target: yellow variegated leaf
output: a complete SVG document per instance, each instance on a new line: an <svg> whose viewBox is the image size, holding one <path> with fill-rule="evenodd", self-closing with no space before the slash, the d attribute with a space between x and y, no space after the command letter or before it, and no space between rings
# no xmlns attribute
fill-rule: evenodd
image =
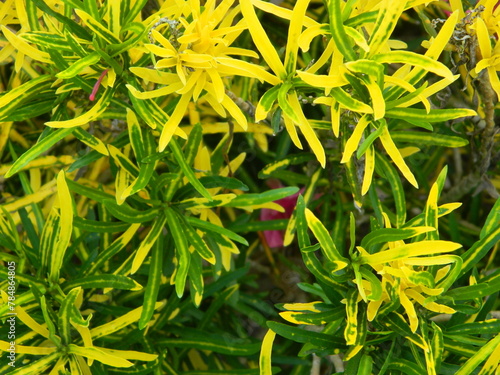
<svg viewBox="0 0 500 375"><path fill-rule="evenodd" d="M47 329L45 324L43 325L40 324L36 321L26 312L22 306L18 305L16 305L16 309L17 317L21 321L28 327L33 331L46 338L50 337L49 336L49 332Z"/></svg>
<svg viewBox="0 0 500 375"><path fill-rule="evenodd" d="M129 367L133 366L133 363L127 360L117 356L111 355L110 353L106 353L96 347L80 347L73 344L68 344L68 352L72 354L85 357L89 359L93 359L98 361L104 364L115 367Z"/></svg>
<svg viewBox="0 0 500 375"><path fill-rule="evenodd" d="M403 291L399 293L399 295L400 301L407 314L409 322L410 322L410 328L412 332L416 332L416 331L418 327L418 319L415 308L413 304L409 299L405 293L405 291Z"/></svg>
<svg viewBox="0 0 500 375"><path fill-rule="evenodd" d="M157 240L161 233L165 225L167 220L165 215L160 214L159 218L156 219L150 231L141 243L139 247L136 251L134 259L132 264L131 273L134 274L139 268L148 254L151 248Z"/></svg>
<svg viewBox="0 0 500 375"><path fill-rule="evenodd" d="M130 70L132 73L146 81L160 84L167 85L173 84L179 82L179 78L176 73L172 73L164 72L160 70L140 67L131 67Z"/></svg>
<svg viewBox="0 0 500 375"><path fill-rule="evenodd" d="M116 194L115 197L117 204L119 205L123 204L125 200L128 195L124 194L130 185L131 181L129 173L124 169L123 168L119 168L117 172L115 183Z"/></svg>
<svg viewBox="0 0 500 375"><path fill-rule="evenodd" d="M312 323L300 320L300 317L301 313L293 311L283 311L285 312L280 312L279 315L285 320L291 323L302 325L300 324L314 325L314 323Z"/></svg>
<svg viewBox="0 0 500 375"><path fill-rule="evenodd" d="M340 87L345 85L349 83L342 75L319 75L308 72L297 71L298 76L305 82L312 86L317 87L323 87L327 88Z"/></svg>
<svg viewBox="0 0 500 375"><path fill-rule="evenodd" d="M262 343L262 347L260 353L259 361L260 375L272 375L271 357L272 353L272 348L274 340L276 333L270 329L269 329L264 338Z"/></svg>
<svg viewBox="0 0 500 375"><path fill-rule="evenodd" d="M325 167L326 159L325 153L322 145L317 136L303 112L296 93L297 92L293 91L288 94L288 99L289 103L293 109L294 113L297 115L300 122L298 125L300 129L303 134L316 157L319 162L323 168Z"/></svg>
<svg viewBox="0 0 500 375"><path fill-rule="evenodd" d="M335 269L336 271L345 268L349 263L348 259L342 256L339 252L329 233L325 227L320 220L316 217L312 211L306 208L305 213L307 224L310 229L313 233L315 237L318 241L325 256Z"/></svg>
<svg viewBox="0 0 500 375"><path fill-rule="evenodd" d="M352 38L356 45L363 49L366 53L370 51L370 47L366 41L363 35L354 28L346 26L345 27L345 31L347 35L351 38Z"/></svg>
<svg viewBox="0 0 500 375"><path fill-rule="evenodd" d="M320 301L313 301L315 302L303 303L287 303L283 305L283 308L289 310L298 311L319 312L321 312L315 306L319 304L320 304L324 303Z"/></svg>
<svg viewBox="0 0 500 375"><path fill-rule="evenodd" d="M260 66L252 64L242 60L238 60L233 58L221 57L217 57L217 62L222 65L217 68L219 72L223 73L227 72L226 75L234 75L234 71L241 75L256 78L262 81L268 82L272 85L277 85L281 83L281 80L277 77L271 74L265 70ZM228 68L233 69L233 74L229 74Z"/></svg>
<svg viewBox="0 0 500 375"><path fill-rule="evenodd" d="M347 345L355 345L358 334L358 317L357 319L358 311L358 302L357 300L358 294L356 290L350 292L345 300L346 306L346 319L347 317L346 327L344 331L344 336Z"/></svg>
<svg viewBox="0 0 500 375"><path fill-rule="evenodd" d="M59 273L61 268L66 250L69 245L73 229L73 204L68 186L66 182L65 172L62 169L57 176L57 186L60 211L60 230L58 238L49 263L49 273L52 281L57 281L59 277Z"/></svg>
<svg viewBox="0 0 500 375"><path fill-rule="evenodd" d="M295 73L297 60L298 48L299 47L298 42L304 23L305 14L310 0L297 0L293 8L292 15L289 28L287 41L285 55L285 64L284 62L285 69L288 74Z"/></svg>
<svg viewBox="0 0 500 375"><path fill-rule="evenodd" d="M114 90L113 88L107 88L104 93L98 101L92 108L81 115L69 120L57 121L51 121L46 123L46 126L57 128L69 128L83 125L88 123L98 118L106 109L112 97Z"/></svg>
<svg viewBox="0 0 500 375"><path fill-rule="evenodd" d="M158 356L159 355L147 353L135 351L125 350L117 350L105 348L99 348L102 352L107 353L113 356L122 358L127 359L134 360L147 361L151 361L155 360Z"/></svg>
<svg viewBox="0 0 500 375"><path fill-rule="evenodd" d="M369 57L376 56L386 44L394 29L405 7L406 2L400 1L385 0L381 2L381 6L379 12L379 17L375 26L375 30L371 34L370 43L369 41L370 50L368 55Z"/></svg>
<svg viewBox="0 0 500 375"><path fill-rule="evenodd" d="M238 125L242 127L245 131L248 129L248 124L245 116L241 110L231 99L228 95L224 94L223 99L221 103L222 105L230 114L236 121Z"/></svg>
<svg viewBox="0 0 500 375"><path fill-rule="evenodd" d="M121 316L120 317L102 325L91 329L90 333L91 333L93 340L95 340L101 337L106 336L115 332L130 324L134 323L140 319L142 312L143 307L139 307ZM164 304L161 302L157 302L155 305L155 310L162 306Z"/></svg>
<svg viewBox="0 0 500 375"><path fill-rule="evenodd" d="M454 251L461 247L461 245L457 243L446 241L437 240L435 241L424 241L398 246L392 249L372 254L366 254L361 256L360 259L361 264L377 265L401 259L403 260L407 258L429 255Z"/></svg>
<svg viewBox="0 0 500 375"><path fill-rule="evenodd" d="M154 90L143 92L140 91L131 85L127 84L126 86L133 96L139 99L147 99L159 97L169 95L183 88L184 86L182 82L178 81L161 88Z"/></svg>
<svg viewBox="0 0 500 375"><path fill-rule="evenodd" d="M461 12L455 10L448 18L441 28L437 36L435 37L425 55L433 59L437 59L448 43L455 30L455 27L459 19L463 17L463 10L459 11ZM462 12L462 15L459 13Z"/></svg>
<svg viewBox="0 0 500 375"><path fill-rule="evenodd" d="M192 94L192 90L190 92L183 94L180 99L176 106L174 111L164 126L160 136L159 145L159 150L160 152L164 150L170 142L171 138L177 129L182 119L186 113Z"/></svg>
<svg viewBox="0 0 500 375"><path fill-rule="evenodd" d="M300 149L304 148L303 147L299 138L298 135L295 125L290 117L289 117L285 114L283 114L283 118L285 125L285 127L294 145Z"/></svg>
<svg viewBox="0 0 500 375"><path fill-rule="evenodd" d="M416 53L405 51L392 51L385 53L376 55L372 58L377 62L382 63L400 63L413 65L446 78L453 81L453 73L443 64L425 55L420 55Z"/></svg>
<svg viewBox="0 0 500 375"><path fill-rule="evenodd" d="M364 115L357 123L353 132L351 136L348 140L345 146L342 159L341 158L341 163L347 163L351 157L357 149L360 141L362 137L363 133L366 128L370 123L368 115Z"/></svg>
<svg viewBox="0 0 500 375"><path fill-rule="evenodd" d="M27 346L15 344L15 350L17 354L21 354L42 355L48 355L53 353L57 351L57 347L43 347ZM8 351L10 347L10 342L0 340L0 351Z"/></svg>
<svg viewBox="0 0 500 375"><path fill-rule="evenodd" d="M384 127L379 137L385 149L390 157L394 162L398 168L409 182L416 188L418 188L418 184L413 174L408 167L395 144L394 143L387 128L388 127Z"/></svg>
<svg viewBox="0 0 500 375"><path fill-rule="evenodd" d="M293 13L292 11L284 7L276 5L270 2L265 2L261 0L252 0L252 3L255 7L265 11L266 12L288 20L292 20ZM318 25L317 21L307 16L303 20L303 25L308 28Z"/></svg>
<svg viewBox="0 0 500 375"><path fill-rule="evenodd" d="M371 100L372 98L373 116L374 120L378 120L384 117L385 113L385 100L383 96L382 92L379 86L372 76L368 76L363 80L370 94Z"/></svg>
<svg viewBox="0 0 500 375"><path fill-rule="evenodd" d="M2 32L5 37L12 45L16 50L28 56L34 60L42 62L48 64L52 64L52 60L47 52L42 51L30 45L24 40L20 37L13 33L10 29L3 25L1 25Z"/></svg>
<svg viewBox="0 0 500 375"><path fill-rule="evenodd" d="M241 0L240 3L242 13L245 20L246 20L248 29L257 48L266 62L276 75L282 80L286 80L286 71L274 47L270 41L255 12L251 0Z"/></svg>
<svg viewBox="0 0 500 375"><path fill-rule="evenodd" d="M365 171L362 184L361 194L364 195L367 193L371 185L373 174L375 167L375 153L373 145L372 145L366 150L365 157Z"/></svg>
<svg viewBox="0 0 500 375"><path fill-rule="evenodd" d="M45 156L41 156L31 161L27 164L20 170L29 170L43 168L52 168L55 166L66 166L73 163L75 160L75 156L66 155L56 156L49 155ZM0 175L3 176L8 172L12 165L13 164L5 165L0 166Z"/></svg>

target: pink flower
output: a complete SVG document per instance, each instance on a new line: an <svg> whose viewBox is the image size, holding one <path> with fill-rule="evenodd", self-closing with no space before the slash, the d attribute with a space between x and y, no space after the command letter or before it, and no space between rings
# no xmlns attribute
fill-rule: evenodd
<svg viewBox="0 0 500 375"><path fill-rule="evenodd" d="M273 210L265 208L261 210L260 219L261 221L265 221L283 219L289 219L291 216L296 205L297 200L299 195L303 193L305 189L303 188L298 192L290 196L274 201L285 209L284 213ZM264 235L267 242L268 246L272 248L277 247L282 247L284 239L282 230L267 230L269 231L264 231ZM283 187L279 181L275 180L270 180L268 183L269 186L274 189L278 188Z"/></svg>

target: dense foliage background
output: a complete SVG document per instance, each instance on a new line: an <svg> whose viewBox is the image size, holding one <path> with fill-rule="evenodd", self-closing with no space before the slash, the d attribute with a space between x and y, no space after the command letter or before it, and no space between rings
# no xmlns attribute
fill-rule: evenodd
<svg viewBox="0 0 500 375"><path fill-rule="evenodd" d="M268 2L260 0L7 0L0 3L0 276L0 374L273 374L491 374L500 372L499 269L500 213L500 152L496 114L500 95L500 9L495 1L292 0Z"/></svg>

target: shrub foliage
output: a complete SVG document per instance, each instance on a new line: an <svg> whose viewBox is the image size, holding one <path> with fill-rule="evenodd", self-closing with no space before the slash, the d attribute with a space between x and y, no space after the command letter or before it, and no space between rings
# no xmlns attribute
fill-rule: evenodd
<svg viewBox="0 0 500 375"><path fill-rule="evenodd" d="M497 252L500 240L500 153L495 116L500 93L499 66L500 7L492 0L467 1L375 0L292 0L268 2L260 0L7 0L0 4L0 180L1 374L272 374L280 370L289 374L492 374L500 371L499 272Z"/></svg>

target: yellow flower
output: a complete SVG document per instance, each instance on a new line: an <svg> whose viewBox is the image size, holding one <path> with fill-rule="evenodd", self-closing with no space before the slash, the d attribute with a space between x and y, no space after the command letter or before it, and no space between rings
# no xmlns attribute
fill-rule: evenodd
<svg viewBox="0 0 500 375"><path fill-rule="evenodd" d="M496 43L493 49L491 47L490 35L488 31L488 26L482 18L478 17L475 22L476 33L479 46L481 52L482 58L477 64L475 68L470 74L474 77L478 75L482 70L486 69L488 73L490 82L493 89L500 99L500 80L496 71L500 71L500 42Z"/></svg>
<svg viewBox="0 0 500 375"><path fill-rule="evenodd" d="M456 311L451 308L433 301L449 287L450 280L454 280L454 274L449 264L455 264L454 270L460 269L461 263L460 257L452 255L435 255L440 253L451 252L462 246L452 242L435 240L406 244L402 241L388 242L385 250L370 255L361 245L357 247L359 255L354 262L359 267L364 264L371 266L381 278L382 291L378 293L378 298L373 298L376 287L372 280L362 279L363 273L356 272L357 276L354 281L357 285L361 298L368 302L368 320L373 321L382 305L399 301L406 312L411 330L415 332L418 327L418 317L416 312L415 303L430 311L438 313L447 313L451 314ZM425 266L435 266L444 265L434 276L427 270Z"/></svg>
<svg viewBox="0 0 500 375"><path fill-rule="evenodd" d="M182 95L168 122L164 125L160 138L160 152L167 146L173 134L180 134L178 126L184 115L191 100L196 101L202 96L222 118L229 114L244 129L248 127L245 115L226 93L224 79L231 76L245 76L276 84L279 80L259 66L231 57L235 55L257 58L257 54L250 50L230 46L246 27L245 21L240 21L232 26L233 21L239 12L239 6L231 8L235 0L224 0L216 7L216 0L209 0L203 8L197 0L183 2L182 12L178 19L163 18L162 25L168 25L169 37L164 36L156 29L152 30L150 36L156 43L144 45L148 51L161 58L155 64L156 72L143 68L131 68L132 72L141 78L165 85L165 86L149 92L141 93L129 85L130 92L139 99L151 98L176 93Z"/></svg>

